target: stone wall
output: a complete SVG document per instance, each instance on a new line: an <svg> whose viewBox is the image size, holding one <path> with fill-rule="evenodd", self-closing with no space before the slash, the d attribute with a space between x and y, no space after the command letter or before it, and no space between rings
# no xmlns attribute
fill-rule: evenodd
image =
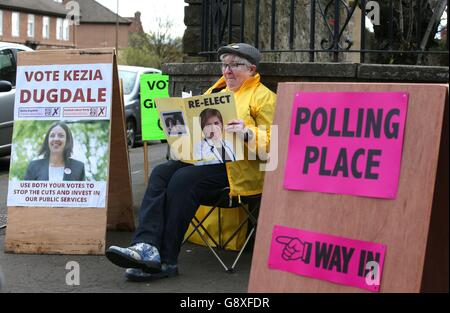
<svg viewBox="0 0 450 313"><path fill-rule="evenodd" d="M294 0L293 42L291 47L289 42L290 26L290 12L291 14L290 0L276 0L275 5L274 45L272 49L271 44L272 20L271 16L272 8L272 0L260 0L260 8L258 24L259 41L258 44L260 50L278 50L284 51L294 49L300 49L305 50L310 49L311 11L311 0ZM332 40L328 27L333 27L331 21L333 18L334 6L330 5L327 15L329 25L326 24L320 13L320 6L324 11L328 0L316 0L314 31L314 49L318 50L323 49L327 49L332 47ZM263 54L263 60L269 62L309 62L309 53L299 52L270 52ZM255 34L256 28L253 21L257 20L255 12L256 0L247 0L245 12L245 41L251 44L255 44ZM354 23L350 26L346 27L341 37L340 43L341 47L348 47L344 39L352 39L353 34L358 32L353 29ZM330 62L334 60L334 54L327 52L315 53L315 62ZM339 24L343 25L347 16L343 5L341 4ZM337 61L349 61L353 54L344 54L340 53ZM329 40L322 47L321 40Z"/></svg>
<svg viewBox="0 0 450 313"><path fill-rule="evenodd" d="M277 0L275 4L274 47L271 46L272 18L271 14L272 6L272 0L259 0L259 17L256 16L256 0L245 0L244 42L257 46L261 51L276 50L286 51L293 49L310 49L310 26L311 7L310 0L294 0L295 16L293 26L293 44L291 48L289 41L291 0ZM207 61L207 57L202 57L198 55L201 50L202 0L184 0L189 5L185 7L185 16L184 21L186 28L183 38L183 52L187 55L185 62ZM329 7L327 18L331 24L327 25L320 13L320 6L325 11L327 0L317 0L315 18L315 42L314 49L326 49L331 48L332 39L328 27L332 27L333 16L330 12L334 11L333 6ZM309 62L309 54L302 52L266 52L261 56L265 62ZM237 42L241 41L241 0L233 0L232 37L229 41L227 25L224 31L223 41ZM340 41L341 47L348 47L344 40L349 39L359 44L357 36L359 32L359 24L355 22L355 18L360 18L358 14L355 14L349 26L345 28ZM327 52L315 53L315 62L327 62L334 61L334 54ZM354 61L359 55L351 54L339 54L338 61ZM346 17L346 12L342 4L340 12L340 25L343 25ZM321 40L328 40L328 44L321 45Z"/></svg>
<svg viewBox="0 0 450 313"><path fill-rule="evenodd" d="M183 47L183 53L186 55L185 60L187 62L206 61L206 58L199 57L197 53L201 51L201 34L202 12L202 0L184 0L189 6L185 6L184 19L184 24L187 26L182 39Z"/></svg>
<svg viewBox="0 0 450 313"><path fill-rule="evenodd" d="M263 83L275 92L279 82L309 81L352 82L384 82L407 83L441 83L448 84L449 80L449 67L395 65L385 65L350 63L261 63L259 71L262 77ZM202 93L216 81L221 75L219 63L203 62L205 63L178 63L164 64L162 68L163 73L170 75L170 87L169 91L171 96L181 96L181 91L192 91L194 96Z"/></svg>

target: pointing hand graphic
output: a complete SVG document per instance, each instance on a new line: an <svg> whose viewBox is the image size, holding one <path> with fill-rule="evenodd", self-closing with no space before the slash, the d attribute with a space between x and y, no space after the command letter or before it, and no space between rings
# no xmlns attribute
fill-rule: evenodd
<svg viewBox="0 0 450 313"><path fill-rule="evenodd" d="M299 238L286 236L278 236L275 240L279 243L285 245L282 252L282 258L287 261L297 260L299 259L305 262L307 258L307 249L310 243L305 243L301 240Z"/></svg>

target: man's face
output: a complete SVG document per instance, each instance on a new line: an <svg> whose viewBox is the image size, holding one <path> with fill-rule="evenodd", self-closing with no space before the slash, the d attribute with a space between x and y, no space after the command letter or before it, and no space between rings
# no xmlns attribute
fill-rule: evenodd
<svg viewBox="0 0 450 313"><path fill-rule="evenodd" d="M222 72L224 76L226 83L227 87L232 91L237 91L248 78L252 77L256 68L254 65L248 66L239 62L234 55L227 55L222 61Z"/></svg>

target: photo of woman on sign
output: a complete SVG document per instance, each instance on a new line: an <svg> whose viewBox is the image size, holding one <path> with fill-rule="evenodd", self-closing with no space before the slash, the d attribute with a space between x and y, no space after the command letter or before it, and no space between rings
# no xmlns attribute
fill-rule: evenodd
<svg viewBox="0 0 450 313"><path fill-rule="evenodd" d="M233 144L223 138L223 121L221 113L216 109L207 108L200 113L200 121L201 127L204 137L202 140L194 144L194 159L199 161L196 165L212 164L223 163L236 160L235 154L233 150Z"/></svg>
<svg viewBox="0 0 450 313"><path fill-rule="evenodd" d="M60 121L50 126L45 136L38 155L44 158L34 160L30 162L25 174L24 180L75 181L85 181L85 168L84 163L71 158L73 150L73 137L71 131L66 123Z"/></svg>

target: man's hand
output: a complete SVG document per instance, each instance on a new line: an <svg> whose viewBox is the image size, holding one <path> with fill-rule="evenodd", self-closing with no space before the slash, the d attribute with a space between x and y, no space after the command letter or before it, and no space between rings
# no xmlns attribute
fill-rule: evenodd
<svg viewBox="0 0 450 313"><path fill-rule="evenodd" d="M228 124L226 125L225 130L227 132L233 132L237 134L241 139L245 140L247 134L248 137L249 135L249 130L245 125L244 121L242 120L230 120Z"/></svg>

